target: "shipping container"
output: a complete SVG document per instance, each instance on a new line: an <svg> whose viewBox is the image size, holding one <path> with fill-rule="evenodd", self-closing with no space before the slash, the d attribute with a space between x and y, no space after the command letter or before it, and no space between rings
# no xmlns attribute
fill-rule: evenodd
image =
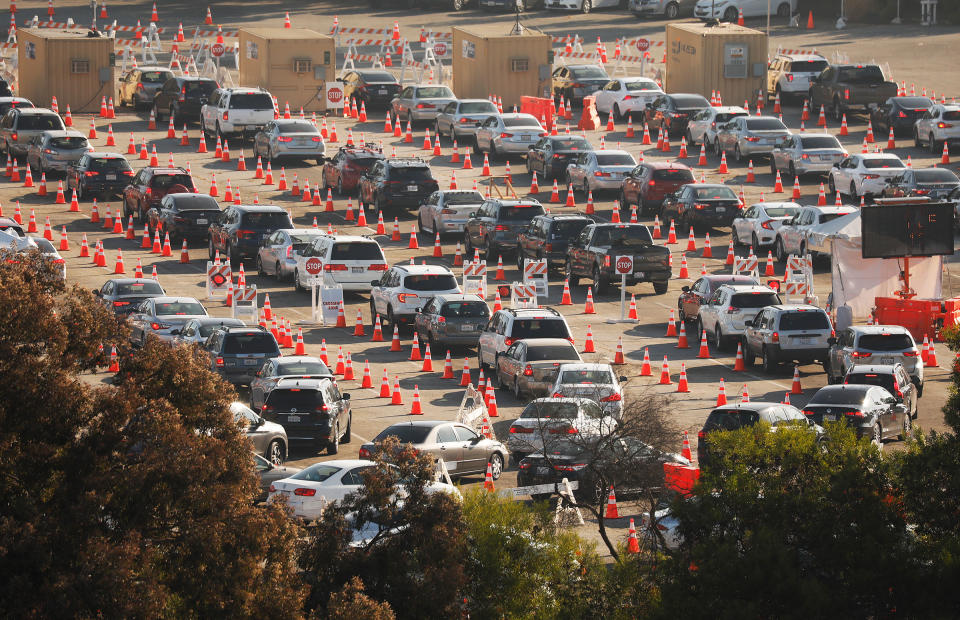
<svg viewBox="0 0 960 620"><path fill-rule="evenodd" d="M289 103L291 111L298 112L301 107L308 112L322 112L326 110L325 88L326 82L336 80L336 65L335 42L333 38L310 29L298 28L240 28L239 33L240 56L239 71L239 86L263 87L276 97L281 110Z"/></svg>
<svg viewBox="0 0 960 620"><path fill-rule="evenodd" d="M28 98L39 106L49 106L53 96L57 97L59 109L64 112L69 104L72 113L100 111L101 98L115 96L115 66L114 40L103 36L88 36L88 31L82 29L24 28L17 31L18 45L18 72L19 76L18 95Z"/></svg>
<svg viewBox="0 0 960 620"><path fill-rule="evenodd" d="M503 100L504 112L511 111L515 104L519 109L522 96L546 97L550 94L551 82L552 42L550 36L530 29L523 29L519 34L481 35L462 28L453 27L453 89L458 98L486 98L493 93Z"/></svg>
<svg viewBox="0 0 960 620"><path fill-rule="evenodd" d="M757 93L764 91L766 84L768 41L765 32L729 23L686 22L666 24L667 59L664 90L673 93L699 93L709 98L712 91L720 91L724 105L741 105L745 100L756 106Z"/></svg>

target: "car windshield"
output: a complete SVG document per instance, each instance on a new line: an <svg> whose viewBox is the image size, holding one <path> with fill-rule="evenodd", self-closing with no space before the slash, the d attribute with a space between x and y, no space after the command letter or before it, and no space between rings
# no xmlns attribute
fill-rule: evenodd
<svg viewBox="0 0 960 620"><path fill-rule="evenodd" d="M454 96L453 92L446 86L431 86L429 87L420 87L416 89L416 97L421 98L453 98Z"/></svg>
<svg viewBox="0 0 960 620"><path fill-rule="evenodd" d="M419 444L424 442L431 431L431 427L406 424L399 424L387 428L380 432L373 440L375 442L381 442L391 437L396 437L401 443L408 443Z"/></svg>
<svg viewBox="0 0 960 620"><path fill-rule="evenodd" d="M807 149L842 149L842 146L836 138L832 136L812 136L808 137L800 137L802 148Z"/></svg>
<svg viewBox="0 0 960 620"><path fill-rule="evenodd" d="M573 77L579 79L609 79L607 73L599 67L593 66L587 66L583 67L579 67L570 69L570 72Z"/></svg>
<svg viewBox="0 0 960 620"><path fill-rule="evenodd" d="M804 311L787 312L780 315L779 328L784 331L799 330L830 330L830 324L825 312L820 311L802 310Z"/></svg>
<svg viewBox="0 0 960 620"><path fill-rule="evenodd" d="M592 150L592 147L586 139L582 137L573 137L569 138L553 139L553 147L555 151L573 150Z"/></svg>
<svg viewBox="0 0 960 620"><path fill-rule="evenodd" d="M478 192L469 192L467 193L449 193L444 196L444 205L450 205L479 204L483 202L483 196Z"/></svg>
<svg viewBox="0 0 960 620"><path fill-rule="evenodd" d="M570 402L532 402L526 406L521 413L520 418L534 419L545 418L553 418L572 419L577 417L578 407L576 403Z"/></svg>
<svg viewBox="0 0 960 620"><path fill-rule="evenodd" d="M650 233L645 225L609 225L597 227L594 232L591 244L597 246L641 246L652 245L653 241Z"/></svg>
<svg viewBox="0 0 960 620"><path fill-rule="evenodd" d="M446 303L441 310L440 315L447 318L485 318L489 316L489 309L485 302L481 301L455 301Z"/></svg>
<svg viewBox="0 0 960 620"><path fill-rule="evenodd" d="M80 136L69 136L67 137L54 137L50 139L49 144L50 148L67 149L77 149L84 148L88 146L87 138Z"/></svg>
<svg viewBox="0 0 960 620"><path fill-rule="evenodd" d="M415 275L407 275L404 281L404 287L410 290L423 292L426 291L445 291L458 289L456 277L452 274L417 274Z"/></svg>
<svg viewBox="0 0 960 620"><path fill-rule="evenodd" d="M896 389L894 386L894 374L883 373L851 372L845 378L844 383L854 385L874 385L886 388L890 393L895 393Z"/></svg>
<svg viewBox="0 0 960 620"><path fill-rule="evenodd" d="M107 171L130 170L130 167L124 158L114 157L109 158L105 157L91 157L88 161L88 169L92 171Z"/></svg>
<svg viewBox="0 0 960 620"><path fill-rule="evenodd" d="M730 303L730 308L762 308L771 305L779 304L780 300L777 294L772 292L758 292L748 293L737 293L732 296Z"/></svg>
<svg viewBox="0 0 960 620"><path fill-rule="evenodd" d="M514 322L512 330L511 337L515 339L534 338L568 338L570 335L566 323L561 319L557 318L555 319L519 319Z"/></svg>
<svg viewBox="0 0 960 620"><path fill-rule="evenodd" d="M534 129L538 131L542 129L539 123L535 119L522 117L514 118L507 117L501 119L504 127L521 128L527 128Z"/></svg>
<svg viewBox="0 0 960 620"><path fill-rule="evenodd" d="M61 130L65 127L60 117L55 114L25 114L20 117L17 126L17 130Z"/></svg>
<svg viewBox="0 0 960 620"><path fill-rule="evenodd" d="M270 410L279 411L288 411L295 409L305 412L309 412L323 404L322 394L318 389L293 387L289 388L274 389L268 395L265 403Z"/></svg>
<svg viewBox="0 0 960 620"><path fill-rule="evenodd" d="M244 213L242 219L243 227L261 230L272 230L293 228L289 215L285 212L279 211L277 212L248 212Z"/></svg>
<svg viewBox="0 0 960 620"><path fill-rule="evenodd" d="M598 153L596 156L598 165L602 166L606 165L615 166L633 166L637 163L631 154L608 154Z"/></svg>
<svg viewBox="0 0 960 620"><path fill-rule="evenodd" d="M421 182L428 181L433 179L430 169L425 167L398 167L390 169L389 177L391 181L409 182Z"/></svg>
<svg viewBox="0 0 960 620"><path fill-rule="evenodd" d="M957 177L951 170L935 168L936 169L930 169L916 170L914 173L916 180L923 183L955 183L959 181Z"/></svg>
<svg viewBox="0 0 960 620"><path fill-rule="evenodd" d="M368 83L396 83L396 79L392 74L385 72L377 72L372 71L368 72L364 72L362 75L363 80Z"/></svg>
<svg viewBox="0 0 960 620"><path fill-rule="evenodd" d="M697 95L685 95L681 96L673 95L673 101L678 109L701 108L711 107L709 103L704 97Z"/></svg>
<svg viewBox="0 0 960 620"><path fill-rule="evenodd" d="M273 102L270 96L265 93L251 93L247 94L241 93L235 93L230 97L229 108L232 109L273 110Z"/></svg>
<svg viewBox="0 0 960 620"><path fill-rule="evenodd" d="M223 354L271 354L276 355L279 351L275 340L270 333L255 332L253 333L234 333L230 334L225 338L223 350Z"/></svg>
<svg viewBox="0 0 960 620"><path fill-rule="evenodd" d="M338 260L385 261L382 250L376 242L370 242L352 241L350 242L337 242L333 244L330 260Z"/></svg>
<svg viewBox="0 0 960 620"><path fill-rule="evenodd" d="M718 430L735 430L747 426L751 426L755 424L759 421L759 412L752 410L730 409L719 409L711 412L708 417L704 428L711 431Z"/></svg>
<svg viewBox="0 0 960 620"><path fill-rule="evenodd" d="M538 204L522 204L520 205L502 206L499 210L499 216L501 220L523 220L528 221L537 216L545 213L543 206Z"/></svg>
<svg viewBox="0 0 960 620"><path fill-rule="evenodd" d="M527 347L526 361L532 361L555 360L578 360L580 359L575 347L571 344L566 346L558 345L533 345Z"/></svg>
<svg viewBox="0 0 960 620"><path fill-rule="evenodd" d="M778 119L774 118L750 118L746 120L746 126L748 130L786 130L784 123Z"/></svg>
<svg viewBox="0 0 960 620"><path fill-rule="evenodd" d="M215 330L223 326L236 326L241 327L243 326L243 322L239 320L224 319L223 321L212 323L201 323L198 327L199 335L205 338L209 336Z"/></svg>
<svg viewBox="0 0 960 620"><path fill-rule="evenodd" d="M796 60L791 62L791 72L798 73L820 73L828 66L828 62L825 60L806 60L798 61Z"/></svg>
<svg viewBox="0 0 960 620"><path fill-rule="evenodd" d="M206 314L202 305L197 302L159 302L155 304L155 316L186 315L202 315Z"/></svg>
<svg viewBox="0 0 960 620"><path fill-rule="evenodd" d="M684 168L671 168L667 169L655 169L653 173L653 179L661 181L684 182L693 181L694 178L691 170Z"/></svg>
<svg viewBox="0 0 960 620"><path fill-rule="evenodd" d="M484 101L485 102L469 102L461 103L459 109L459 114L497 114L497 108L493 103Z"/></svg>
<svg viewBox="0 0 960 620"><path fill-rule="evenodd" d="M566 370L561 373L558 383L565 384L614 384L612 373L608 370Z"/></svg>
<svg viewBox="0 0 960 620"><path fill-rule="evenodd" d="M863 387L853 386L844 388L821 388L811 399L808 404L810 405L821 404L835 404L858 405L863 404L868 387Z"/></svg>
<svg viewBox="0 0 960 620"><path fill-rule="evenodd" d="M764 210L768 217L791 217L796 215L800 211L799 207L766 207Z"/></svg>
<svg viewBox="0 0 960 620"><path fill-rule="evenodd" d="M625 82L624 86L627 91L643 91L650 90L659 91L660 89L655 82L649 81L634 81L630 82Z"/></svg>
<svg viewBox="0 0 960 620"><path fill-rule="evenodd" d="M184 94L191 96L210 95L217 87L216 82L207 80L201 81L188 81L183 84Z"/></svg>
<svg viewBox="0 0 960 620"><path fill-rule="evenodd" d="M313 465L294 474L289 478L291 479L315 482L322 482L339 472L343 468L322 464Z"/></svg>
<svg viewBox="0 0 960 620"><path fill-rule="evenodd" d="M141 282L118 283L116 287L116 295L122 296L125 295L163 295L164 291L158 283L153 281L145 281Z"/></svg>
<svg viewBox="0 0 960 620"><path fill-rule="evenodd" d="M33 238L34 244L35 242L41 253L46 254L56 254L57 252L51 242L43 238Z"/></svg>
<svg viewBox="0 0 960 620"><path fill-rule="evenodd" d="M301 121L279 124L278 127L283 134L290 133L319 133L317 129L309 122Z"/></svg>
<svg viewBox="0 0 960 620"><path fill-rule="evenodd" d="M926 97L899 97L895 99L896 104L901 108L907 110L925 110L930 108L933 104L932 100Z"/></svg>
<svg viewBox="0 0 960 620"><path fill-rule="evenodd" d="M863 162L864 167L869 169L886 168L900 168L904 167L902 162L898 159L878 158L873 158L871 159L864 159Z"/></svg>
<svg viewBox="0 0 960 620"><path fill-rule="evenodd" d="M551 239L570 239L579 235L582 230L593 221L584 219L582 220L563 220L555 221L550 235Z"/></svg>
<svg viewBox="0 0 960 620"><path fill-rule="evenodd" d="M157 174L151 180L151 187L160 190L164 190L172 187L175 185L180 185L188 189L194 188L194 184L190 175L184 174Z"/></svg>
<svg viewBox="0 0 960 620"><path fill-rule="evenodd" d="M731 200L737 200L736 194L729 187L721 186L716 187L700 188L695 190L696 198L698 200L710 200L714 199Z"/></svg>
<svg viewBox="0 0 960 620"><path fill-rule="evenodd" d="M857 342L857 348L860 349L876 351L899 351L912 349L915 345L911 337L907 334L861 334Z"/></svg>
<svg viewBox="0 0 960 620"><path fill-rule="evenodd" d="M869 66L843 67L839 69L838 81L853 84L870 84L884 81L884 76L881 70L878 66L873 65Z"/></svg>
<svg viewBox="0 0 960 620"><path fill-rule="evenodd" d="M329 369L323 362L317 361L307 361L297 360L287 363L279 364L277 368L277 375L285 376L294 375L330 375Z"/></svg>

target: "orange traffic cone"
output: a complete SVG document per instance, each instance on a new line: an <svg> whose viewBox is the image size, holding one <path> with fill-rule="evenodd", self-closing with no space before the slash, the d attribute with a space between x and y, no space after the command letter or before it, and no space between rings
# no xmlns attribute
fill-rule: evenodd
<svg viewBox="0 0 960 620"><path fill-rule="evenodd" d="M689 348L688 339L686 334L685 325L686 321L680 321L680 328L678 337L677 348L685 349ZM671 313L673 312L671 309Z"/></svg>
<svg viewBox="0 0 960 620"><path fill-rule="evenodd" d="M703 359L709 359L710 357L708 344L705 329L701 333L701 339L699 352L697 357Z"/></svg>
<svg viewBox="0 0 960 620"><path fill-rule="evenodd" d="M685 393L690 391L688 386L688 382L684 363L681 363L681 369L676 391Z"/></svg>
<svg viewBox="0 0 960 620"><path fill-rule="evenodd" d="M794 371L792 384L790 394L796 395L803 394L803 392L800 380L798 367L795 366Z"/></svg>
<svg viewBox="0 0 960 620"><path fill-rule="evenodd" d="M402 395L400 391L399 379L398 375L394 377L393 391L391 400L391 404L396 405L403 405Z"/></svg>
<svg viewBox="0 0 960 620"><path fill-rule="evenodd" d="M559 305L573 305L569 283L569 279L565 279L564 286L562 294L562 298Z"/></svg>
<svg viewBox="0 0 960 620"><path fill-rule="evenodd" d="M402 350L401 342L399 335L399 329L398 325L394 325L394 330L390 350L392 352L398 352Z"/></svg>
<svg viewBox="0 0 960 620"><path fill-rule="evenodd" d="M725 388L724 379L721 377L720 379L716 403L715 407L723 406L727 404L727 400L725 392Z"/></svg>
<svg viewBox="0 0 960 620"><path fill-rule="evenodd" d="M471 381L471 371L469 365L469 359L465 357L464 362L462 373L460 381L460 386L466 386L470 385Z"/></svg>
<svg viewBox="0 0 960 620"><path fill-rule="evenodd" d="M652 376L652 370L650 361L648 348L644 347L644 355L642 365L640 372L640 376Z"/></svg>
<svg viewBox="0 0 960 620"><path fill-rule="evenodd" d="M614 360L614 365L621 365L625 364L624 354L623 349L622 336L618 336L618 342Z"/></svg>
<svg viewBox="0 0 960 620"><path fill-rule="evenodd" d="M419 390L418 384L415 384L412 403L410 413L412 415L422 415L422 411L420 399Z"/></svg>
<svg viewBox="0 0 960 620"><path fill-rule="evenodd" d="M745 371L745 367L742 347L742 343L738 343L737 351L735 360L734 371L739 372Z"/></svg>
<svg viewBox="0 0 960 620"><path fill-rule="evenodd" d="M391 398L391 389L388 374L387 368L383 368L383 376L380 390L379 394L379 398Z"/></svg>
<svg viewBox="0 0 960 620"><path fill-rule="evenodd" d="M591 353L595 352L595 345L593 339L591 325L587 324L587 332L583 351L581 352L587 353Z"/></svg>
<svg viewBox="0 0 960 620"><path fill-rule="evenodd" d="M611 484L610 488L604 518L613 519L618 519L619 517L614 488Z"/></svg>
<svg viewBox="0 0 960 620"><path fill-rule="evenodd" d="M661 375L658 384L663 385L669 385L673 383L670 377L669 364L667 356L665 354L661 370Z"/></svg>
<svg viewBox="0 0 960 620"><path fill-rule="evenodd" d="M360 337L365 336L364 323L363 321L362 310L358 308L354 332L353 331L353 336L358 336Z"/></svg>
<svg viewBox="0 0 960 620"><path fill-rule="evenodd" d="M592 292L592 286L588 288L587 296L585 304L584 314L596 314Z"/></svg>
<svg viewBox="0 0 960 620"><path fill-rule="evenodd" d="M493 493L495 490L493 477L492 470L492 463L488 462L487 464L483 486L483 487L486 492Z"/></svg>

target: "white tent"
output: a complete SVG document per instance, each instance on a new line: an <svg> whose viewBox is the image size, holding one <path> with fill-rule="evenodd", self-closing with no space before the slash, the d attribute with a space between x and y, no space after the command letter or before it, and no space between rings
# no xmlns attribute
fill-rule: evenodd
<svg viewBox="0 0 960 620"><path fill-rule="evenodd" d="M832 278L833 308L838 308L846 304L851 308L854 317L862 318L867 316L875 304L875 298L893 296L902 286L901 274L903 267L903 259L863 259L862 254L862 235L859 211L822 224L810 234L823 235L824 245L829 245L832 258ZM942 256L910 258L910 284L918 299L939 299L942 294Z"/></svg>

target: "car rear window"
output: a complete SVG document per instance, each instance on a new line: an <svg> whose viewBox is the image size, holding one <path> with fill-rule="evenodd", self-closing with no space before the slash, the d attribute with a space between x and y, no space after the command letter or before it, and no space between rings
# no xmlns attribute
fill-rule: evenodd
<svg viewBox="0 0 960 620"><path fill-rule="evenodd" d="M596 156L598 165L628 165L632 166L637 164L632 156L628 154L608 154L598 153Z"/></svg>
<svg viewBox="0 0 960 620"><path fill-rule="evenodd" d="M915 346L910 336L906 334L862 334L857 341L857 348L860 349L878 351L898 351L911 349Z"/></svg>
<svg viewBox="0 0 960 620"><path fill-rule="evenodd" d="M784 331L799 330L823 330L830 329L830 323L825 313L818 311L807 310L805 311L794 311L782 313L779 320L779 328Z"/></svg>
<svg viewBox="0 0 960 620"><path fill-rule="evenodd" d="M542 205L536 204L528 205L504 206L499 209L499 216L501 220L530 220L539 215L543 215L545 211Z"/></svg>
<svg viewBox="0 0 960 620"><path fill-rule="evenodd" d="M803 61L792 61L790 67L790 72L801 73L820 73L828 66L828 62L825 60L805 60Z"/></svg>
<svg viewBox="0 0 960 620"><path fill-rule="evenodd" d="M301 480L315 482L322 482L339 472L343 468L322 464L315 464L291 476L290 479Z"/></svg>
<svg viewBox="0 0 960 620"><path fill-rule="evenodd" d="M858 385L874 385L886 388L891 393L895 393L894 378L892 374L882 373L861 373L851 373L846 376L844 383Z"/></svg>
<svg viewBox="0 0 960 620"><path fill-rule="evenodd" d="M290 133L318 133L317 129L310 123L305 121L303 122L295 122L279 124L278 126L281 134Z"/></svg>
<svg viewBox="0 0 960 620"><path fill-rule="evenodd" d="M652 236L646 226L641 225L598 226L594 231L591 243L596 246L644 246L653 244Z"/></svg>
<svg viewBox="0 0 960 620"><path fill-rule="evenodd" d="M943 116L943 120L960 120L960 110L947 110L949 111L944 111Z"/></svg>
<svg viewBox="0 0 960 620"><path fill-rule="evenodd" d="M709 102L704 97L696 95L688 95L686 96L673 96L673 100L677 108L681 109L690 108L705 108L710 107Z"/></svg>
<svg viewBox="0 0 960 620"><path fill-rule="evenodd" d="M86 138L79 136L70 136L68 137L55 137L50 139L49 145L54 148L67 149L78 149L88 147L88 142Z"/></svg>
<svg viewBox="0 0 960 620"><path fill-rule="evenodd" d="M462 114L479 114L483 113L496 114L498 109L490 102L467 102L461 104L459 111Z"/></svg>
<svg viewBox="0 0 960 620"><path fill-rule="evenodd" d="M265 404L272 409L279 411L288 411L294 408L306 412L311 410L323 404L323 399L322 394L319 390L311 388L301 388L293 387L291 388L285 388L273 389L268 395Z"/></svg>
<svg viewBox="0 0 960 620"><path fill-rule="evenodd" d="M568 329L565 323L562 319L557 318L555 319L524 319L516 320L513 324L512 332L510 336L515 339L532 338L569 338L570 336Z"/></svg>
<svg viewBox="0 0 960 620"><path fill-rule="evenodd" d="M574 150L592 150L592 147L586 139L581 137L573 137L553 140L553 147L555 151Z"/></svg>
<svg viewBox="0 0 960 620"><path fill-rule="evenodd" d="M201 195L191 195L177 194L171 201L178 211L219 211L219 207L215 198Z"/></svg>
<svg viewBox="0 0 960 620"><path fill-rule="evenodd" d="M335 242L332 247L330 260L361 260L386 261L381 249L377 243L373 242Z"/></svg>
<svg viewBox="0 0 960 620"><path fill-rule="evenodd" d="M662 181L681 182L693 181L694 178L691 170L683 168L673 168L669 169L655 169L653 173L653 179Z"/></svg>
<svg viewBox="0 0 960 620"><path fill-rule="evenodd" d="M155 189L168 189L175 185L180 185L188 189L195 188L191 176L184 174L157 174L152 177L151 182L151 187Z"/></svg>
<svg viewBox="0 0 960 620"><path fill-rule="evenodd" d="M579 355L573 345L566 346L558 345L537 345L533 346L528 346L526 357L527 361L560 360L580 360Z"/></svg>
<svg viewBox="0 0 960 620"><path fill-rule="evenodd" d="M711 412L705 422L704 429L709 431L720 430L736 430L746 426L751 426L756 424L760 418L758 412L753 410L727 409L719 409Z"/></svg>
<svg viewBox="0 0 960 620"><path fill-rule="evenodd" d="M799 207L768 207L764 210L769 217L783 217L787 216L791 217L796 215L800 211Z"/></svg>
<svg viewBox="0 0 960 620"><path fill-rule="evenodd" d="M728 113L718 113L714 119L717 124L724 123L734 118L747 115L747 112L732 112Z"/></svg>
<svg viewBox="0 0 960 620"><path fill-rule="evenodd" d="M835 404L858 405L864 401L866 393L870 388L865 387L852 386L840 389L821 388L811 399L808 404L812 405L819 404Z"/></svg>
<svg viewBox="0 0 960 620"><path fill-rule="evenodd" d="M98 157L94 158L89 158L88 167L91 171L104 171L127 170L131 169L128 163L125 159L117 157L111 158L105 158Z"/></svg>
<svg viewBox="0 0 960 620"><path fill-rule="evenodd" d="M476 204L479 204L483 202L483 196L478 192L468 192L464 193L449 193L445 195L444 202L445 205Z"/></svg>
<svg viewBox="0 0 960 620"><path fill-rule="evenodd" d="M447 318L485 318L489 316L489 309L485 302L479 301L456 301L446 303L441 310L440 315Z"/></svg>
<svg viewBox="0 0 960 620"><path fill-rule="evenodd" d="M276 341L271 334L267 333L256 332L254 333L232 333L227 335L224 340L223 354L276 354L279 350L277 346Z"/></svg>
<svg viewBox="0 0 960 620"><path fill-rule="evenodd" d="M736 194L728 187L715 187L711 188L696 189L696 200L703 200L720 199L725 200L736 200L737 198Z"/></svg>
<svg viewBox="0 0 960 620"><path fill-rule="evenodd" d="M64 126L60 116L53 114L27 114L20 116L16 129L23 130L62 130Z"/></svg>
<svg viewBox="0 0 960 620"><path fill-rule="evenodd" d="M753 293L737 293L732 296L730 306L734 308L760 308L781 303L777 293L767 292L755 292Z"/></svg>
<svg viewBox="0 0 960 620"><path fill-rule="evenodd" d="M155 311L158 316L177 315L202 315L206 314L202 305L196 302L160 302L155 304Z"/></svg>
<svg viewBox="0 0 960 620"><path fill-rule="evenodd" d="M946 169L932 168L934 169L927 169L917 170L914 172L917 182L933 183L945 183L952 182L956 183L958 180L957 176L951 171Z"/></svg>
<svg viewBox="0 0 960 620"><path fill-rule="evenodd" d="M217 87L216 82L210 81L189 81L182 84L186 95L193 96L209 95L215 91Z"/></svg>
<svg viewBox="0 0 960 620"><path fill-rule="evenodd" d="M57 252L51 242L43 238L34 238L33 240L36 244L41 253L46 254L56 254Z"/></svg>
<svg viewBox="0 0 960 620"><path fill-rule="evenodd" d="M360 168L365 170L370 168L374 163L382 159L382 156L355 156L348 159L354 167Z"/></svg>
<svg viewBox="0 0 960 620"><path fill-rule="evenodd" d="M545 418L554 418L571 419L576 417L578 410L576 403L568 402L532 402L525 407L520 416L522 418L532 419Z"/></svg>
<svg viewBox="0 0 960 620"><path fill-rule="evenodd" d="M646 91L651 90L656 91L660 91L660 89L655 82L649 81L634 81L632 82L625 82L624 86L627 91Z"/></svg>
<svg viewBox="0 0 960 620"><path fill-rule="evenodd" d="M874 65L868 66L839 68L839 72L838 81L854 84L870 84L884 81L884 76L880 68Z"/></svg>
<svg viewBox="0 0 960 620"><path fill-rule="evenodd" d="M609 370L566 370L561 373L559 382L566 384L583 384L587 383L598 384L613 384L613 377Z"/></svg>
<svg viewBox="0 0 960 620"><path fill-rule="evenodd" d="M580 79L591 79L608 78L608 74L604 70L599 67L593 66L587 66L585 67L580 67L569 70L573 77Z"/></svg>
<svg viewBox="0 0 960 620"><path fill-rule="evenodd" d="M278 365L277 372L278 375L317 375L330 374L329 368L324 363L317 361L297 361Z"/></svg>
<svg viewBox="0 0 960 620"><path fill-rule="evenodd" d="M416 89L416 96L419 98L455 98L453 93L447 86L432 86L428 87L421 87Z"/></svg>
<svg viewBox="0 0 960 620"><path fill-rule="evenodd" d="M391 426L380 432L372 441L379 442L391 437L396 437L400 442L407 443L423 443L431 431L431 427L408 425L402 425Z"/></svg>
<svg viewBox="0 0 960 620"><path fill-rule="evenodd" d="M874 158L872 159L864 159L863 162L865 168L873 169L884 168L903 168L903 163L898 159Z"/></svg>
<svg viewBox="0 0 960 620"><path fill-rule="evenodd" d="M746 126L748 130L785 130L786 128L782 121L775 118L750 118L746 120Z"/></svg>
<svg viewBox="0 0 960 620"><path fill-rule="evenodd" d="M419 274L415 275L407 275L404 280L404 287L410 290L417 291L445 291L458 289L456 277L452 274Z"/></svg>
<svg viewBox="0 0 960 620"><path fill-rule="evenodd" d="M831 136L812 136L810 137L801 137L800 139L802 147L806 149L838 149L843 148L836 138Z"/></svg>
<svg viewBox="0 0 960 620"><path fill-rule="evenodd" d="M272 230L293 228L289 215L285 212L248 212L243 214L242 219L242 227L262 230Z"/></svg>
<svg viewBox="0 0 960 620"><path fill-rule="evenodd" d="M248 94L238 93L230 96L229 108L232 109L273 110L273 102L270 96L264 93L252 93Z"/></svg>
<svg viewBox="0 0 960 620"><path fill-rule="evenodd" d="M164 291L158 283L151 281L147 282L143 282L123 283L117 284L116 295L163 295Z"/></svg>
<svg viewBox="0 0 960 620"><path fill-rule="evenodd" d="M141 74L141 81L154 83L159 82L164 82L173 76L169 72L153 71L146 71Z"/></svg>
<svg viewBox="0 0 960 620"><path fill-rule="evenodd" d="M363 80L368 83L396 83L396 79L392 74L385 72L379 72L371 71L362 73Z"/></svg>
<svg viewBox="0 0 960 620"><path fill-rule="evenodd" d="M570 239L579 235L584 228L593 221L585 219L583 220L562 220L554 222L550 234L551 239Z"/></svg>
<svg viewBox="0 0 960 620"><path fill-rule="evenodd" d="M538 121L532 118L519 117L521 118L502 118L502 120L504 127L525 128L535 129L539 131L543 130Z"/></svg>
<svg viewBox="0 0 960 620"><path fill-rule="evenodd" d="M395 181L410 181L419 182L428 181L433 179L430 169L426 166L418 167L400 167L392 168L389 173L390 180Z"/></svg>

